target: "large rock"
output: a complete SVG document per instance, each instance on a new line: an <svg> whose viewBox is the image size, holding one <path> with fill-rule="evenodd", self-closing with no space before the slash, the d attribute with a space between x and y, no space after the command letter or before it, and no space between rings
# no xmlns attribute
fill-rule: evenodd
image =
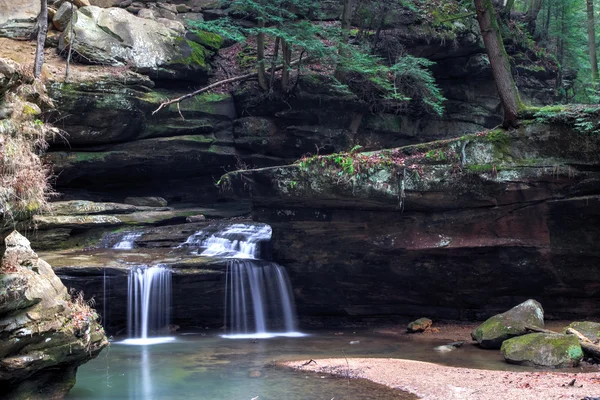
<svg viewBox="0 0 600 400"><path fill-rule="evenodd" d="M67 26L71 20L73 13L77 11L77 7L73 5L73 8L70 2L64 2L58 9L55 14L52 18L52 22L55 28L60 31L64 31Z"/></svg>
<svg viewBox="0 0 600 400"><path fill-rule="evenodd" d="M91 63L106 65L126 65L138 71L159 79L183 79L197 81L205 81L210 68L207 58L211 55L203 46L185 39L181 34L155 21L137 17L120 8L102 8L94 6L80 8L75 14L73 30L74 38L71 38L70 29L65 29L59 43L59 50L63 51L71 44L76 54Z"/></svg>
<svg viewBox="0 0 600 400"><path fill-rule="evenodd" d="M6 251L2 260L0 272L0 334L3 338L0 342L0 377L2 398L63 398L75 382L75 374L78 366L97 356L109 344L102 328L98 323L96 313L80 298L73 301L68 294L66 288L55 274L49 264L39 258L31 248L28 240L15 231L5 239Z"/></svg>
<svg viewBox="0 0 600 400"><path fill-rule="evenodd" d="M474 330L471 335L473 339L477 341L480 346L484 348L500 348L504 341L512 337L523 335L527 332L527 327L544 328L544 316L542 307L536 300L527 300L504 313L493 316L476 328Z"/></svg>
<svg viewBox="0 0 600 400"><path fill-rule="evenodd" d="M540 367L576 367L583 358L583 352L577 338L572 335L567 335L540 333L532 333L503 341L501 351L506 361L513 364L526 365Z"/></svg>
<svg viewBox="0 0 600 400"><path fill-rule="evenodd" d="M37 0L22 0L18 1L10 0L0 0L0 37L19 38L21 39L28 38L33 34L36 20L41 8L41 3Z"/></svg>
<svg viewBox="0 0 600 400"><path fill-rule="evenodd" d="M544 305L545 314L552 319L571 319L598 315L600 279L598 243L600 239L600 164L600 137L575 131L566 125L528 123L515 132L494 131L447 140L374 152L311 157L294 165L233 172L220 179L224 192L234 197L252 199L254 218L273 227L272 258L287 267L295 291L298 313L306 315L332 315L364 317L383 314L475 319L485 319L533 296Z"/></svg>
<svg viewBox="0 0 600 400"><path fill-rule="evenodd" d="M600 338L600 323L596 322L588 321L578 321L570 324L566 327L576 330L592 342L597 343Z"/></svg>

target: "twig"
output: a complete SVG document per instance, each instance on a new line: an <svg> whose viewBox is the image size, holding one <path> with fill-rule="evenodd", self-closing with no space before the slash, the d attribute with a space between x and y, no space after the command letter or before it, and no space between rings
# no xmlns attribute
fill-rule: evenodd
<svg viewBox="0 0 600 400"><path fill-rule="evenodd" d="M317 363L314 359L310 359L310 360L302 364L302 366L304 366L308 365L312 363L317 364Z"/></svg>
<svg viewBox="0 0 600 400"><path fill-rule="evenodd" d="M350 371L349 364L348 360L344 351L342 349L342 352L344 356L347 366L346 376L347 380L347 384L350 385L350 381L349 377Z"/></svg>
<svg viewBox="0 0 600 400"><path fill-rule="evenodd" d="M152 112L152 115L156 114L160 110L167 106L175 103L179 103L182 101L208 91L214 88L225 84L232 83L249 79L253 78L258 76L258 72L255 72L219 81L205 87L192 92L174 99L172 99L162 102L157 109ZM293 62L288 66L296 65L303 60L297 60ZM281 69L285 66L281 65L275 68L273 72Z"/></svg>

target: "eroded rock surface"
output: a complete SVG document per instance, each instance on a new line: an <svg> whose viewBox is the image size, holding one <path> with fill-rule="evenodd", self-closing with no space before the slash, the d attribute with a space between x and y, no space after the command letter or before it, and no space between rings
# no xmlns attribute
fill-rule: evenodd
<svg viewBox="0 0 600 400"><path fill-rule="evenodd" d="M66 288L54 273L50 265L38 257L31 248L27 239L15 231L5 239L6 251L3 257L0 272L0 356L0 392L4 398L23 398L40 399L63 398L74 384L77 367L98 355L108 342L103 330L97 321L97 314L81 299L72 300Z"/></svg>
<svg viewBox="0 0 600 400"><path fill-rule="evenodd" d="M541 302L550 318L569 318L598 314L599 253L600 227L600 138L575 131L562 124L527 124L515 132L495 131L448 140L370 153L337 155L309 158L294 165L230 173L221 179L222 188L237 197L252 199L254 220L271 224L273 231L272 247L274 260L287 267L295 291L298 314L357 316L391 314L454 318L487 318L531 297Z"/></svg>

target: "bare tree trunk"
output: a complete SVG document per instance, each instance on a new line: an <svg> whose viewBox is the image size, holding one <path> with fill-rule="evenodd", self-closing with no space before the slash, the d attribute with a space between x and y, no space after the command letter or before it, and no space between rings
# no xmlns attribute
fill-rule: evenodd
<svg viewBox="0 0 600 400"><path fill-rule="evenodd" d="M281 45L283 60L282 79L281 84L283 93L288 91L290 71L291 49L289 45L285 39L281 38Z"/></svg>
<svg viewBox="0 0 600 400"><path fill-rule="evenodd" d="M536 29L536 23L538 15L541 9L543 4L543 0L530 0L528 9L526 17L528 30L532 34L534 34Z"/></svg>
<svg viewBox="0 0 600 400"><path fill-rule="evenodd" d="M342 34L341 43L338 52L340 58L345 57L345 52L343 46L348 42L349 34L349 30L353 11L356 4L357 0L345 0L342 14L341 19L341 30ZM339 67L340 63L338 61L338 65L334 74L335 78L341 82L345 81L345 73Z"/></svg>
<svg viewBox="0 0 600 400"><path fill-rule="evenodd" d="M491 0L474 0L478 20L481 32L488 55L492 71L496 85L504 111L504 118L503 125L506 127L516 127L519 123L519 114L523 106L515 83L512 75L507 53L506 53L493 6Z"/></svg>
<svg viewBox="0 0 600 400"><path fill-rule="evenodd" d="M264 32L260 29L264 28L265 24L264 19L259 19L258 24L259 32L257 35L257 63L258 79L259 85L262 90L267 90L268 88L265 73L264 57L265 41Z"/></svg>
<svg viewBox="0 0 600 400"><path fill-rule="evenodd" d="M516 0L507 0L503 10L503 13L506 19L510 19L510 15L512 11L513 5L514 7L514 1Z"/></svg>
<svg viewBox="0 0 600 400"><path fill-rule="evenodd" d="M72 55L73 46L75 38L74 37L74 27L73 27L75 15L74 8L74 0L71 0L71 19L69 27L70 27L70 40L67 59L66 63L65 78L65 82L69 82L69 77L70 63Z"/></svg>
<svg viewBox="0 0 600 400"><path fill-rule="evenodd" d="M589 55L591 66L592 76L594 88L596 86L598 79L598 63L596 50L595 31L595 21L593 0L586 0L587 8L587 25L589 48Z"/></svg>
<svg viewBox="0 0 600 400"><path fill-rule="evenodd" d="M275 67L277 60L279 49L280 41L281 41L280 37L277 37L275 41L274 51L273 54L271 64L271 70L269 84L269 90L270 94L273 90L275 73Z"/></svg>
<svg viewBox="0 0 600 400"><path fill-rule="evenodd" d="M34 65L34 77L38 78L41 76L42 68L44 61L44 53L45 43L48 27L48 13L47 0L41 0L41 7L37 22L38 25L37 42Z"/></svg>

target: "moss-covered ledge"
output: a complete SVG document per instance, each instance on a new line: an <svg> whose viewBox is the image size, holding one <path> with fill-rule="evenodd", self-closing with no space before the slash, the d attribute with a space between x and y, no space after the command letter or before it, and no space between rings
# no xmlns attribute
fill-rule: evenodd
<svg viewBox="0 0 600 400"><path fill-rule="evenodd" d="M372 152L352 152L303 158L293 165L231 172L223 176L219 183L224 193L243 198L252 198L256 205L274 204L322 206L332 205L350 208L432 210L504 205L524 201L537 201L563 198L568 194L580 196L597 194L600 185L594 172L600 164L600 136L584 134L566 123L544 123L529 120L517 130L509 131L498 129L452 139Z"/></svg>

